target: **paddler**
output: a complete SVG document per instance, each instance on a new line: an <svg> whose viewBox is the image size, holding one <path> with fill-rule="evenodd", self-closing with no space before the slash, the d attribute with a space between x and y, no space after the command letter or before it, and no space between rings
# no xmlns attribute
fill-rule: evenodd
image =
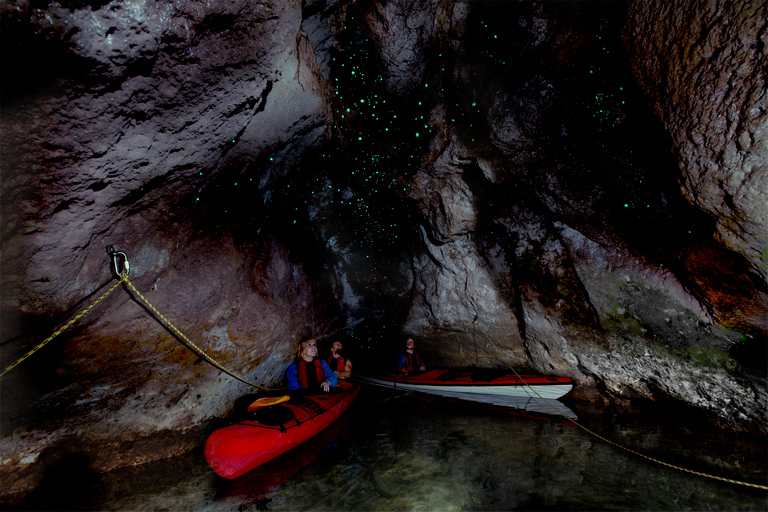
<svg viewBox="0 0 768 512"><path fill-rule="evenodd" d="M337 377L343 379L349 379L352 375L352 362L342 354L343 344L339 341L334 341L332 344L330 349L331 353L326 361L331 370L334 371Z"/></svg>
<svg viewBox="0 0 768 512"><path fill-rule="evenodd" d="M318 391L329 392L331 387L337 386L337 376L323 359L317 359L318 350L316 341L313 337L300 342L297 352L296 361L289 366L286 371L286 375L289 391L303 389L310 391Z"/></svg>
<svg viewBox="0 0 768 512"><path fill-rule="evenodd" d="M415 371L419 371L423 372L426 371L426 366L423 359L415 350L416 343L414 338L408 337L405 344L406 352L400 355L398 363L398 368L401 373L406 373Z"/></svg>

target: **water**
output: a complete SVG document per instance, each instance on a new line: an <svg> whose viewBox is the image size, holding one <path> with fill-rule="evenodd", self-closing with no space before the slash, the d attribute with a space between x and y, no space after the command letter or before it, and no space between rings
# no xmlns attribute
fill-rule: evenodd
<svg viewBox="0 0 768 512"><path fill-rule="evenodd" d="M767 510L768 492L693 475L659 465L598 440L569 421L533 413L523 415L509 410L438 398L402 394L392 390L364 387L359 399L339 421L315 439L236 480L226 481L212 473L199 450L175 459L103 475L79 509L144 511L352 510L357 511L558 510ZM708 473L766 485L766 438L724 432L707 424L703 419L653 406L622 414L570 405L585 425L615 442L664 461Z"/></svg>

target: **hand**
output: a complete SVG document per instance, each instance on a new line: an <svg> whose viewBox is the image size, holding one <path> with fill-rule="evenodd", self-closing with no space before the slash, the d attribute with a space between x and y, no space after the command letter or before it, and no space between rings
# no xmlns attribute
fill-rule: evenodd
<svg viewBox="0 0 768 512"><path fill-rule="evenodd" d="M426 371L426 367L425 365L421 365L419 369L421 370L419 371Z"/></svg>
<svg viewBox="0 0 768 512"><path fill-rule="evenodd" d="M321 387L324 392L329 392L330 390L330 385L328 381L324 381L321 383Z"/></svg>

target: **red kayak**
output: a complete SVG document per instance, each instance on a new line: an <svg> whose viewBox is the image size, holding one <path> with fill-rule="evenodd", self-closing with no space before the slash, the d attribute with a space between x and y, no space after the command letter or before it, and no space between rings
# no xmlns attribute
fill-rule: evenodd
<svg viewBox="0 0 768 512"><path fill-rule="evenodd" d="M355 379L364 382L405 390L449 396L450 393L515 396L523 397L559 398L572 389L571 378L537 375L519 375L499 370L463 369L458 370L441 368L420 373L396 373L388 375L375 376L357 372Z"/></svg>
<svg viewBox="0 0 768 512"><path fill-rule="evenodd" d="M302 396L293 396L287 401L266 407L259 408L247 419L215 431L208 438L205 449L205 458L216 474L228 479L233 479L282 454L309 439L330 425L344 413L358 396L360 388L359 384L340 380L330 393Z"/></svg>
<svg viewBox="0 0 768 512"><path fill-rule="evenodd" d="M407 374L397 373L386 375L373 375L356 372L354 379L364 383L410 392L416 392L490 404L543 413L556 413L575 418L575 414L562 404L554 404L550 401L561 397L569 392L573 386L571 379L567 377L536 375L519 375L508 371L491 369L455 369L439 368L421 373L419 372Z"/></svg>
<svg viewBox="0 0 768 512"><path fill-rule="evenodd" d="M251 509L258 508L252 506L263 500L271 498L280 488L284 484L293 478L321 455L333 441L344 435L344 430L351 417L348 411L331 425L310 439L291 450L261 465L255 469L235 479L229 481L224 485L220 487L220 499L232 502L236 499L240 509L246 509L246 505L251 505Z"/></svg>

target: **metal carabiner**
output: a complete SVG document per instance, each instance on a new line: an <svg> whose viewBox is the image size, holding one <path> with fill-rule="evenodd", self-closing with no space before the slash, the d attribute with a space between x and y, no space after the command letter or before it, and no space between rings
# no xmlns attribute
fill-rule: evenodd
<svg viewBox="0 0 768 512"><path fill-rule="evenodd" d="M115 251L112 246L108 246L107 251L112 259L112 271L116 278L124 278L128 276L130 271L130 266L126 253L119 251Z"/></svg>

